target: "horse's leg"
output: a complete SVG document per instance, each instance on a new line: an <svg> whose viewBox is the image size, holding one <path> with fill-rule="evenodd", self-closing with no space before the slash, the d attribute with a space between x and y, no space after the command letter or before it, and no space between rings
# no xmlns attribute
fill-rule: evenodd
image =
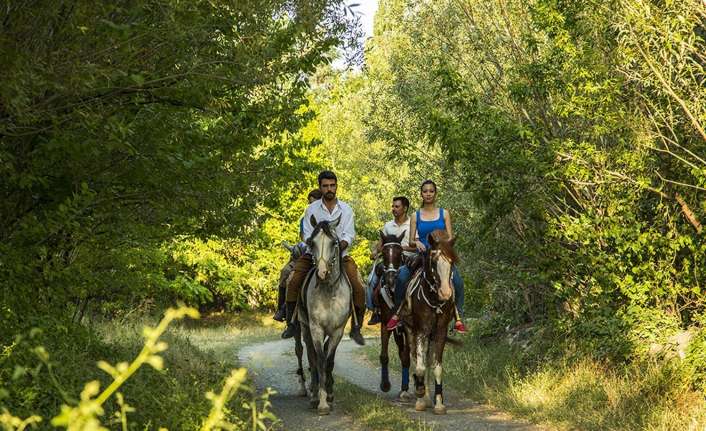
<svg viewBox="0 0 706 431"><path fill-rule="evenodd" d="M390 333L384 324L380 324L381 336L381 350L380 354L379 359L381 366L381 375L380 390L383 392L389 392L391 385L389 379L389 368L388 370L389 358L388 353Z"/></svg>
<svg viewBox="0 0 706 431"><path fill-rule="evenodd" d="M412 397L409 391L409 377L410 357L409 346L405 339L405 333L400 331L395 331L394 334L395 341L397 345L399 357L402 369L401 386L399 397L403 402L411 401Z"/></svg>
<svg viewBox="0 0 706 431"><path fill-rule="evenodd" d="M446 331L447 325L441 325L436 332L433 346L434 350L432 365L435 383L435 404L433 410L434 414L446 414L446 408L443 403L442 371L442 363L443 355L446 339Z"/></svg>
<svg viewBox="0 0 706 431"><path fill-rule="evenodd" d="M335 355L336 351L344 332L344 327L343 327L332 334L327 343L328 347L326 353L327 358L326 369L326 387L327 397L326 399L328 403L332 403L334 398L333 391L334 382L333 373L335 362Z"/></svg>
<svg viewBox="0 0 706 431"><path fill-rule="evenodd" d="M299 396L307 396L305 377L303 369L303 364L302 360L303 352L302 333L301 324L300 327L295 333L295 352L297 357L298 365L297 371L298 379L300 387L298 393Z"/></svg>
<svg viewBox="0 0 706 431"><path fill-rule="evenodd" d="M415 405L415 410L420 411L426 410L427 404L424 399L426 392L425 384L426 368L426 352L428 344L424 335L420 333L414 333L414 340L415 368L414 376L415 384L415 391L417 398Z"/></svg>
<svg viewBox="0 0 706 431"><path fill-rule="evenodd" d="M323 329L310 323L310 329L315 356L315 367L317 371L318 382L318 413L321 415L327 415L331 411L326 401L326 352L324 344L325 335Z"/></svg>
<svg viewBox="0 0 706 431"><path fill-rule="evenodd" d="M316 397L319 386L319 380L316 365L316 355L312 338L308 325L300 325L303 337L306 347L307 358L311 376L311 380L309 388L310 398L310 407L315 408L318 404Z"/></svg>

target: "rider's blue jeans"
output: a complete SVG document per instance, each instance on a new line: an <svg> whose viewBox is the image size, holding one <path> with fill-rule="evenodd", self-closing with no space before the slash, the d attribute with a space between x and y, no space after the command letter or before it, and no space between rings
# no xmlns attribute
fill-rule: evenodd
<svg viewBox="0 0 706 431"><path fill-rule="evenodd" d="M457 309L460 317L463 318L464 300L464 282L455 264L452 268L452 282L454 289L454 293ZM407 285L411 277L410 269L405 265L400 267L397 278L395 290L395 306L398 307L403 302Z"/></svg>

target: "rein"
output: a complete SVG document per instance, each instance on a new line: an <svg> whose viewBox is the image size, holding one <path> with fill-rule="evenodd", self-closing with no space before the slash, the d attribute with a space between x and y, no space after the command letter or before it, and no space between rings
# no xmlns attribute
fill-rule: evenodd
<svg viewBox="0 0 706 431"><path fill-rule="evenodd" d="M393 264L391 262L388 266L384 267L384 272L385 274L390 273L398 274L399 268L394 268ZM389 247L398 247L402 248L402 247L401 243L397 242L388 242L383 245L382 248L384 250Z"/></svg>

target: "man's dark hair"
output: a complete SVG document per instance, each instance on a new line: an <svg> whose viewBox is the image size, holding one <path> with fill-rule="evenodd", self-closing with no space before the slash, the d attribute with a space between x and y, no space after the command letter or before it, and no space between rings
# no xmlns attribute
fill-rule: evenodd
<svg viewBox="0 0 706 431"><path fill-rule="evenodd" d="M331 180L335 180L337 183L337 178L334 172L327 170L323 170L325 171L321 171L318 177L318 182L320 186L322 182L322 180L326 179Z"/></svg>
<svg viewBox="0 0 706 431"><path fill-rule="evenodd" d="M400 201L405 208L408 209L410 205L409 199L404 196L395 196L397 197L393 197L392 201L394 202L396 201Z"/></svg>
<svg viewBox="0 0 706 431"><path fill-rule="evenodd" d="M323 195L321 191L318 189L314 189L310 191L307 197L308 198L313 198L316 200L317 200L321 199Z"/></svg>
<svg viewBox="0 0 706 431"><path fill-rule="evenodd" d="M420 187L420 191L423 190L424 186L429 184L433 185L435 193L437 190L437 186L435 182L430 179L426 179L428 180L423 181Z"/></svg>

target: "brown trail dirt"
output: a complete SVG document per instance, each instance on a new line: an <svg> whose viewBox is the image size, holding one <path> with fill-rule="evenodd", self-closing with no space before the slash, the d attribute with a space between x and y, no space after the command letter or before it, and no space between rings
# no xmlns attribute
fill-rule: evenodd
<svg viewBox="0 0 706 431"><path fill-rule="evenodd" d="M413 403L401 403L397 397L400 384L400 376L391 371L390 379L393 389L386 394L379 391L379 365L371 363L365 355L364 351L348 339L343 339L337 351L334 372L336 376L356 385L365 390L377 395L406 412L413 419L422 419L436 430L511 431L542 431L544 428L514 420L507 415L489 406L464 398L454 391L444 388L444 396L447 407L447 415L439 416L433 415L430 408L427 412L415 412ZM335 404L330 416L318 416L315 410L309 408L308 398L297 395L299 386L296 374L296 359L294 355L294 344L292 340L277 340L250 345L240 349L238 354L240 364L248 368L259 391L269 387L277 391L271 398L274 413L282 420L279 430L330 430L334 431L347 430L355 431L365 429ZM378 338L368 338L367 343L377 343Z"/></svg>

